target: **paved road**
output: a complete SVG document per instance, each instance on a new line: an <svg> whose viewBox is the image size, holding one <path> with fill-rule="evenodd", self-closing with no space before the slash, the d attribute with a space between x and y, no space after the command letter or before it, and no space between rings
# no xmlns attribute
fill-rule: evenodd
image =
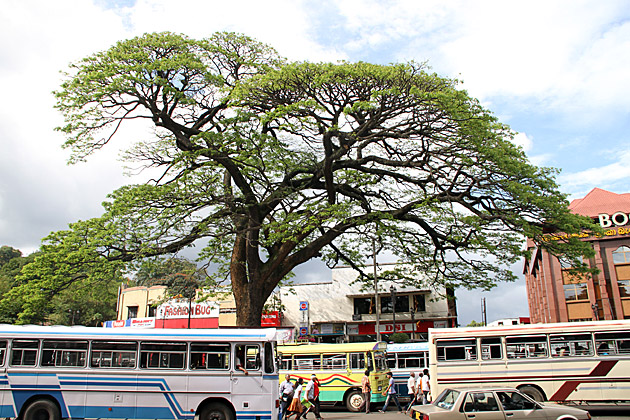
<svg viewBox="0 0 630 420"><path fill-rule="evenodd" d="M339 409L329 408L322 408L321 416L325 420L397 420L408 420L411 418L403 413L399 413L397 410L389 410L385 413L373 412L369 414L361 413L354 413ZM592 420L615 420L628 419L630 416L626 413L601 413L592 413ZM314 414L308 414L308 420L314 420Z"/></svg>

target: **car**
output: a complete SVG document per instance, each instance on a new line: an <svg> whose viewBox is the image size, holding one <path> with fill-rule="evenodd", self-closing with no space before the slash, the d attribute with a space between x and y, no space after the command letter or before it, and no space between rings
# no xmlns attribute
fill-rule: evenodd
<svg viewBox="0 0 630 420"><path fill-rule="evenodd" d="M447 388L431 404L423 405L416 405L411 408L411 417L415 420L465 420L469 419L482 420L517 420L521 419L536 420L586 420L592 418L588 412L574 407L545 402L546 403L537 402L515 389L507 388Z"/></svg>

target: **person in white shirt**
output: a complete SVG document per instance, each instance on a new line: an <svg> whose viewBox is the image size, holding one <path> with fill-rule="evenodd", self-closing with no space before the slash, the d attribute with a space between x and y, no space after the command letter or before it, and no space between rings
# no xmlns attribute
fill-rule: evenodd
<svg viewBox="0 0 630 420"><path fill-rule="evenodd" d="M428 369L424 369L421 384L421 388L423 396L423 404L428 404L430 399L430 390L429 373Z"/></svg>
<svg viewBox="0 0 630 420"><path fill-rule="evenodd" d="M408 392L410 399L408 406L406 408L405 413L408 413L409 410L416 400L417 392L415 374L412 372L410 372L410 376L407 383L408 391Z"/></svg>
<svg viewBox="0 0 630 420"><path fill-rule="evenodd" d="M279 389L279 393L281 398L281 402L282 418L286 417L288 408L292 401L293 397L294 390L294 386L290 379L290 375L286 373L285 377L285 381L282 382Z"/></svg>

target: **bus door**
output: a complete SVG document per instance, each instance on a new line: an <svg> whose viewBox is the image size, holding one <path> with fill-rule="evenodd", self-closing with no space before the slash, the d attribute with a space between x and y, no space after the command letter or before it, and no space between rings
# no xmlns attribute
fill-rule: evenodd
<svg viewBox="0 0 630 420"><path fill-rule="evenodd" d="M231 392L234 399L237 412L250 407L256 402L256 406L261 406L264 399L264 384L262 372L261 353L260 345L256 343L248 343L234 345L233 369L231 373Z"/></svg>

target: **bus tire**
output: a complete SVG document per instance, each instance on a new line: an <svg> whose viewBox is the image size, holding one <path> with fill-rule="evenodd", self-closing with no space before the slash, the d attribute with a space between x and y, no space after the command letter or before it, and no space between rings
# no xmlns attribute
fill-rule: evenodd
<svg viewBox="0 0 630 420"><path fill-rule="evenodd" d="M24 420L61 420L61 415L59 407L51 400L44 399L40 399L30 403L24 411L22 418Z"/></svg>
<svg viewBox="0 0 630 420"><path fill-rule="evenodd" d="M519 386L518 390L529 397L538 402L544 402L545 398L542 392L537 388L533 386L527 385L524 386L520 387Z"/></svg>
<svg viewBox="0 0 630 420"><path fill-rule="evenodd" d="M224 404L219 402L214 402L206 405L201 411L199 416L199 420L235 420L232 410Z"/></svg>
<svg viewBox="0 0 630 420"><path fill-rule="evenodd" d="M347 395L346 398L345 403L347 410L352 412L356 412L360 411L363 406L364 402L364 398L362 392L356 389L352 389Z"/></svg>

